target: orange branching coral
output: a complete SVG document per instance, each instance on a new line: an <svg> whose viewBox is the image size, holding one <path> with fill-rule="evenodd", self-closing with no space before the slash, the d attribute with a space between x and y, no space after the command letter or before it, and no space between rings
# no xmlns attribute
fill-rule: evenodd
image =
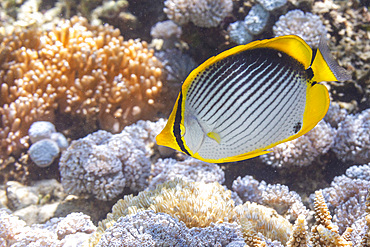
<svg viewBox="0 0 370 247"><path fill-rule="evenodd" d="M323 196L322 191L316 191L315 194L314 208L315 214L316 223L312 226L311 231L312 234L310 239L313 247L333 247L352 246L352 242L350 240L349 242L351 230L353 229L349 228L344 232L342 236L339 234L338 227L332 223L331 218L332 218L326 204Z"/></svg>
<svg viewBox="0 0 370 247"><path fill-rule="evenodd" d="M305 215L301 214L297 217L297 219L293 228L293 230L288 242L287 243L287 247L306 247L308 243L308 239L307 224L305 219Z"/></svg>
<svg viewBox="0 0 370 247"><path fill-rule="evenodd" d="M89 24L85 18L74 17L70 20L62 20L52 31L44 32L35 29L18 31L0 38L0 112L1 116L0 125L0 156L6 156L28 146L27 131L32 122L40 120L53 121L55 113L69 114L81 119L97 120L101 128L113 131L121 131L124 126L142 118L149 118L156 114L161 105L157 99L162 87L161 76L162 65L153 54L153 50L147 48L147 43L136 40L124 41L119 30L107 25L94 26Z"/></svg>

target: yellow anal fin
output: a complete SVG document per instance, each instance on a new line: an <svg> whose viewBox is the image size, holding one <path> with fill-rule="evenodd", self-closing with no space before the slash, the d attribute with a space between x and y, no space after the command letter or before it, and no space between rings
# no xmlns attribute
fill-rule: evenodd
<svg viewBox="0 0 370 247"><path fill-rule="evenodd" d="M219 144L221 143L221 138L219 134L215 132L210 132L206 134L208 135L207 136L214 140Z"/></svg>

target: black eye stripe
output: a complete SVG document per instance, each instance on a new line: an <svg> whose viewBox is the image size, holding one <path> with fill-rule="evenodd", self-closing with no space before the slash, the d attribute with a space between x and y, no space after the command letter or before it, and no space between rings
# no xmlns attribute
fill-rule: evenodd
<svg viewBox="0 0 370 247"><path fill-rule="evenodd" d="M185 147L182 139L181 138L181 131L180 127L182 116L181 108L182 102L182 92L180 92L180 94L178 102L177 109L175 117L175 120L173 128L173 133L180 148L183 152L190 156L191 156L187 149Z"/></svg>

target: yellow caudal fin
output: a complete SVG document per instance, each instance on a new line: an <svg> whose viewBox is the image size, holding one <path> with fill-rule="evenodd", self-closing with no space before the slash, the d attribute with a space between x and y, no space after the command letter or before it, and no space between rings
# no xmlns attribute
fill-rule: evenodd
<svg viewBox="0 0 370 247"><path fill-rule="evenodd" d="M306 107L305 112L303 118L303 125L298 135L302 135L306 133L316 126L319 121L324 118L328 110L330 102L329 94L326 86L319 84L314 84L308 91L306 97Z"/></svg>
<svg viewBox="0 0 370 247"><path fill-rule="evenodd" d="M280 143L293 140L305 134L315 127L320 120L324 118L328 110L330 102L329 94L327 89L324 85L316 84L309 88L306 95L306 106L305 111L303 117L303 122L301 130L296 134L278 143ZM270 148L277 144L274 144L266 148Z"/></svg>
<svg viewBox="0 0 370 247"><path fill-rule="evenodd" d="M331 55L328 47L326 43L326 39L324 35L320 39L319 47L313 62L311 66L314 74L312 80L317 82L326 81L346 81L352 79L349 73L343 68L333 59Z"/></svg>

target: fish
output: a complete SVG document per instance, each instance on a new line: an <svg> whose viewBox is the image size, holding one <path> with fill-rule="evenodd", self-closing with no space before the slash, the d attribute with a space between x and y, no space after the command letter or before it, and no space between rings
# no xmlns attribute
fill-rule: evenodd
<svg viewBox="0 0 370 247"><path fill-rule="evenodd" d="M327 81L345 81L350 79L350 75L331 57L329 49L326 44L326 40L323 36L317 49L313 49L301 38L295 35L287 35L264 40L258 40L247 44L234 47L210 58L192 71L184 81L172 111L164 128L156 137L156 144L174 149L200 160L212 163L221 163L241 161L268 153L269 149L281 143L295 139L311 130L325 115L329 107L330 101L327 88L318 82Z"/></svg>

